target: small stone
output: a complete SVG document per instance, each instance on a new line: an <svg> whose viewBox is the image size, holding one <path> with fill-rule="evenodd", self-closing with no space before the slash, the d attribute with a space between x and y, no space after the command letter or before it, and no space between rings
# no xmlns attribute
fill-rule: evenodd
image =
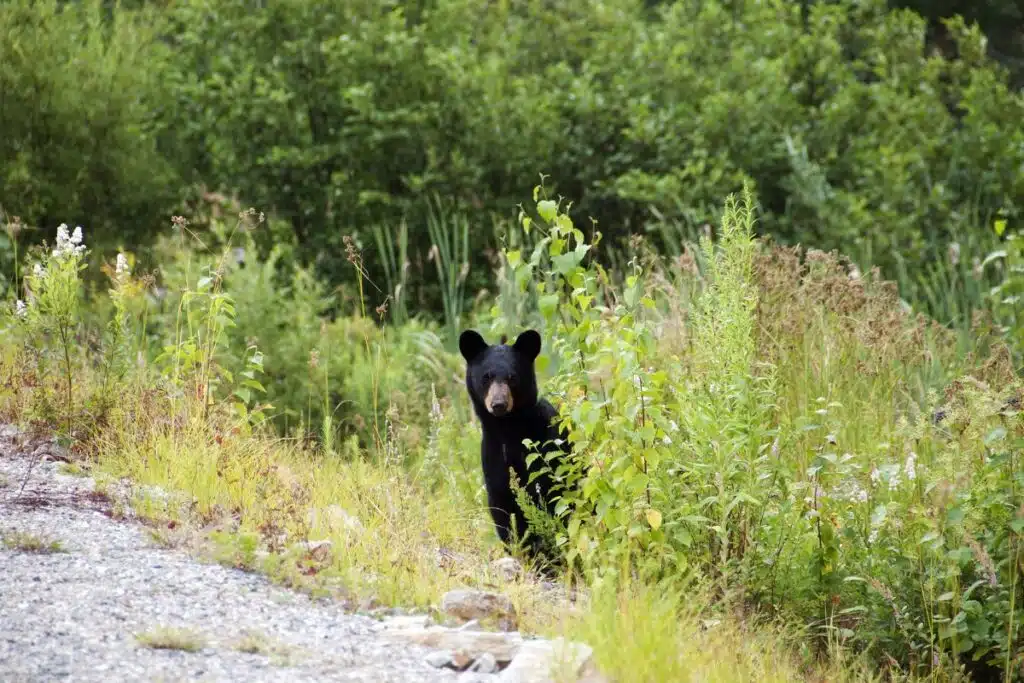
<svg viewBox="0 0 1024 683"><path fill-rule="evenodd" d="M444 614L462 621L478 620L483 621L491 619L498 620L503 630L513 630L516 618L515 610L511 601L507 596L478 590L455 590L447 592L442 598L440 608Z"/></svg>
<svg viewBox="0 0 1024 683"><path fill-rule="evenodd" d="M521 648L506 669L502 671L498 679L502 683L546 683L557 677L556 673L568 680L578 681L584 680L590 683L598 683L604 679L594 669L592 659L593 649L584 644L566 641L560 638L553 640L536 640L524 642Z"/></svg>
<svg viewBox="0 0 1024 683"><path fill-rule="evenodd" d="M514 558L510 557L503 557L491 563L491 568L500 578L506 582L512 582L522 577L524 572L522 564Z"/></svg>
<svg viewBox="0 0 1024 683"><path fill-rule="evenodd" d="M498 668L498 664L493 655L488 652L485 652L476 659L469 668L470 671L486 674L490 674L496 672Z"/></svg>
<svg viewBox="0 0 1024 683"><path fill-rule="evenodd" d="M443 668L449 666L452 660L451 654L448 652L439 650L430 653L425 657L425 661L432 666L436 668Z"/></svg>

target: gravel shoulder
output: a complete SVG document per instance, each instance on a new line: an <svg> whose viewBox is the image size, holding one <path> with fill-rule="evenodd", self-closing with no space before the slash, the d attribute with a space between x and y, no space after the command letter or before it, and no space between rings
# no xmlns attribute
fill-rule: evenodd
<svg viewBox="0 0 1024 683"><path fill-rule="evenodd" d="M0 547L0 680L5 681L364 681L405 683L460 680L454 671L434 668L424 660L431 649L385 639L377 619L345 613L340 607L272 584L263 577L218 565L202 563L182 551L158 547L141 524L111 519L109 504L95 494L92 479L62 474L58 463L17 451L13 430L3 427L0 431L0 537L18 533L59 541L64 551L45 554ZM204 640L195 652L144 647L135 636L163 627L186 629ZM238 642L255 638L269 645L273 652L249 653L240 651Z"/></svg>

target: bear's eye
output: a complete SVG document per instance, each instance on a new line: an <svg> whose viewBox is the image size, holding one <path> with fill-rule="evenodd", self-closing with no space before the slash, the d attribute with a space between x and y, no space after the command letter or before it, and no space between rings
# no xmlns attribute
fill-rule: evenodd
<svg viewBox="0 0 1024 683"><path fill-rule="evenodd" d="M493 373L489 372L485 372L483 376L483 381L485 384L490 383L493 379Z"/></svg>
<svg viewBox="0 0 1024 683"><path fill-rule="evenodd" d="M518 385L518 381L517 376L513 375L508 378L507 383L510 387L514 388Z"/></svg>

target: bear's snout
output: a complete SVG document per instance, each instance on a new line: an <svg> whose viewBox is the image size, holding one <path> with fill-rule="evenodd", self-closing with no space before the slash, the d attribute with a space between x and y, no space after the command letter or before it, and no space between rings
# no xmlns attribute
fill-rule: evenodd
<svg viewBox="0 0 1024 683"><path fill-rule="evenodd" d="M493 415L500 418L513 410L513 400L511 392L507 383L502 381L495 381L489 387L484 401L486 409Z"/></svg>

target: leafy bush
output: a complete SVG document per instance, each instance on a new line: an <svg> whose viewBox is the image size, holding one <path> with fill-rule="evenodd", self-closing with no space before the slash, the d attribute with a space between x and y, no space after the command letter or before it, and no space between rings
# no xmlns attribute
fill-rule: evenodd
<svg viewBox="0 0 1024 683"><path fill-rule="evenodd" d="M925 52L926 21L909 10L889 10L883 0L801 4L783 0L761 3L660 3L652 10L635 1L545 3L542 13L516 2L485 10L466 0L448 0L423 8L402 3L348 3L343 10L314 0L289 0L255 10L235 0L195 0L169 9L175 58L164 121L176 136L176 165L193 181L231 190L287 219L304 256L333 284L350 279L339 236L352 233L361 247L380 241L370 233L384 229L394 241L405 225L405 258L389 273L420 291L424 307L440 313L444 298L433 282L429 198L438 193L450 199L446 211L474 223L470 276L478 287L486 284L491 217L511 217L522 179L541 170L561 180L557 190L578 200L570 215L582 226L589 215L600 219L607 249L634 231L693 236L706 224L718 222L721 198L750 179L762 200L759 229L783 240L843 251L894 276L902 260L914 267L945 251L946 242L982 233L997 211L1016 222L1021 198L1021 95L1008 89L1006 73L986 57L984 35L959 21L948 22L955 55ZM368 274L377 283L388 279L383 262L368 262Z"/></svg>
<svg viewBox="0 0 1024 683"><path fill-rule="evenodd" d="M431 392L443 398L450 394L457 365L456 355L446 351L437 327L416 317L400 326L382 326L364 314L357 301L350 301L357 311L331 319L330 311L339 309L339 296L330 295L308 269L296 264L291 246L280 243L273 247L266 259L259 258L254 242L265 227L245 213L234 229L224 218L211 218L210 230L221 235L221 251L211 253L187 237L185 225L178 223L176 239L162 239L157 248L163 297L148 320L153 347L179 346L180 330L198 326L190 318L188 302L198 275L209 272L231 304L231 324L224 329L221 362L229 377L244 372L253 347L260 349L266 401L275 407L268 413L282 432L321 437L329 451L335 438L355 434L365 444L381 445L397 439L405 450L416 450L424 445L431 418Z"/></svg>
<svg viewBox="0 0 1024 683"><path fill-rule="evenodd" d="M703 273L691 268L690 305L684 325L664 325L665 318L679 315L680 290L651 263L635 258L623 289L614 291L604 270L587 256L593 248L556 201L539 197L535 215L522 215L522 239L532 241L505 252L509 279L538 304L549 343L539 365L555 369L545 386L557 395L576 458L557 473L571 486L558 506L565 525L558 539L568 557L599 585L627 580L622 564L658 581L710 583L730 603L802 620L823 646L859 649L920 675L1011 669L1020 653L1013 635L1019 628L1017 550L1022 500L1018 493L1015 440L1020 427L1015 373L1005 346L990 341L986 355L965 362L952 332L904 309L892 286L825 252L759 246L752 238L753 203L749 195L727 202L717 248L705 241Z"/></svg>
<svg viewBox="0 0 1024 683"><path fill-rule="evenodd" d="M99 0L69 3L52 0L14 0L0 4L0 131L0 212L19 217L26 226L39 229L57 224L62 217L87 228L95 244L107 244L119 238L136 244L151 237L169 203L178 195L178 178L159 146L159 103L166 52L157 38L161 23L157 7L131 11ZM23 230L19 239L24 243L35 236ZM7 251L11 245L0 242L0 250Z"/></svg>

